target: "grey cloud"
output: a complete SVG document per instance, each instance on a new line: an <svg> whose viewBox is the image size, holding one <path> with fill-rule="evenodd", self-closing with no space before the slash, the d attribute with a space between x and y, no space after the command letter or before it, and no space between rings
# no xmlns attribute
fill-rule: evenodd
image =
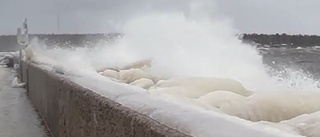
<svg viewBox="0 0 320 137"><path fill-rule="evenodd" d="M60 14L61 26L61 30L64 32L74 33L89 32L96 32L115 31L113 27L115 23L120 23L134 15L139 14L153 10L163 10L161 11L181 9L185 8L187 4L187 0L115 0L45 0L7 0L0 3L0 34L15 33L15 29L19 26L24 17L28 17L31 32L38 33L47 33L56 32L57 24L57 15Z"/></svg>
<svg viewBox="0 0 320 137"><path fill-rule="evenodd" d="M320 10L317 5L320 5L320 1L314 0L302 1L304 0L243 0L239 1L229 0L220 0L218 5L221 5L220 10L225 14L229 16L235 21L236 27L245 32L255 32L274 33L278 32L295 33L320 34L320 30L315 29L320 27L320 19L316 16Z"/></svg>
<svg viewBox="0 0 320 137"><path fill-rule="evenodd" d="M31 32L36 33L55 33L57 26L57 15L60 14L61 24L61 31L71 33L100 32L104 32L117 31L115 27L118 23L122 23L133 16L153 11L169 11L176 10L188 13L188 2L193 0L0 0L0 34L14 34L17 28L21 23L24 17L28 17ZM320 1L316 0L310 0L306 1L300 0L216 0L217 5L213 4L208 6L212 6L214 16L219 15L223 15L233 20L236 28L243 32L272 33L278 32L299 33L320 34L320 21L317 14L320 10L318 7Z"/></svg>

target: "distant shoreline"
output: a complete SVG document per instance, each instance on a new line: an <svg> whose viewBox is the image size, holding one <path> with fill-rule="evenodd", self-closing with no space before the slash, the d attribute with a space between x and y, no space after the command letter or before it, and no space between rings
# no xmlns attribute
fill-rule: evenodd
<svg viewBox="0 0 320 137"><path fill-rule="evenodd" d="M238 35L239 39L240 39L245 43L255 46L260 47L288 48L307 47L320 46L320 36L316 35L304 35L300 34L296 35L288 35L284 33L282 34L254 34L256 33L250 34L247 33ZM30 34L30 39L37 38L43 41L50 46L50 45L67 46L86 46L98 42L105 41L109 41L119 37L121 37L125 34L119 33L96 33L78 34L67 33L63 34ZM0 35L0 51L5 52L16 51L18 46L17 41L16 35Z"/></svg>
<svg viewBox="0 0 320 137"><path fill-rule="evenodd" d="M307 47L320 46L320 36L316 35L304 35L300 34L294 35L289 35L284 33L282 34L258 34L252 33L254 34L243 34L240 36L243 41L247 43L254 44L257 46L268 47L284 47L288 48Z"/></svg>

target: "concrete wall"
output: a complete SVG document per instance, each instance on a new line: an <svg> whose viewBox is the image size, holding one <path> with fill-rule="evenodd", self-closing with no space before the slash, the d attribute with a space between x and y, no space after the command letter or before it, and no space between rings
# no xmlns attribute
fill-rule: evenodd
<svg viewBox="0 0 320 137"><path fill-rule="evenodd" d="M27 76L28 85L27 88L29 97L35 107L46 122L54 137L186 137L187 135L163 125L156 121L148 117L121 105L107 98L101 96L72 82L67 80L60 76L46 71L33 64L23 63L23 77Z"/></svg>

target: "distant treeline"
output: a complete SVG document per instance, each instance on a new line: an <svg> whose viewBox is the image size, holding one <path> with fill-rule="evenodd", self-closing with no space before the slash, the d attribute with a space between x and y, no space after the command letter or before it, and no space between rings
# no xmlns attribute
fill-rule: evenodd
<svg viewBox="0 0 320 137"><path fill-rule="evenodd" d="M282 46L289 47L305 47L316 46L320 46L320 36L314 35L288 35L284 33L282 34L257 34L253 33L255 34L242 34L242 39L246 42L253 42L259 45L260 46L265 46L284 47Z"/></svg>

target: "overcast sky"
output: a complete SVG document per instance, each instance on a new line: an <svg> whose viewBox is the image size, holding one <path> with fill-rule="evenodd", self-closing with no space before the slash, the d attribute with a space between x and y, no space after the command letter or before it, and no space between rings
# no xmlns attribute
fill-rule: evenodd
<svg viewBox="0 0 320 137"><path fill-rule="evenodd" d="M140 14L144 12L148 12L152 10L169 11L175 10L182 11L188 10L188 2L192 0L0 0L0 34L15 34L17 26L20 26L24 17L28 17L29 26L31 33L57 33L57 15L60 14L60 32L67 33L84 33L107 32L116 31L115 27L118 23L125 22L125 20L136 14ZM320 0L215 0L215 4L211 5L213 9L221 15L228 17L232 19L236 28L242 32L270 33L283 32L287 33L320 34Z"/></svg>

